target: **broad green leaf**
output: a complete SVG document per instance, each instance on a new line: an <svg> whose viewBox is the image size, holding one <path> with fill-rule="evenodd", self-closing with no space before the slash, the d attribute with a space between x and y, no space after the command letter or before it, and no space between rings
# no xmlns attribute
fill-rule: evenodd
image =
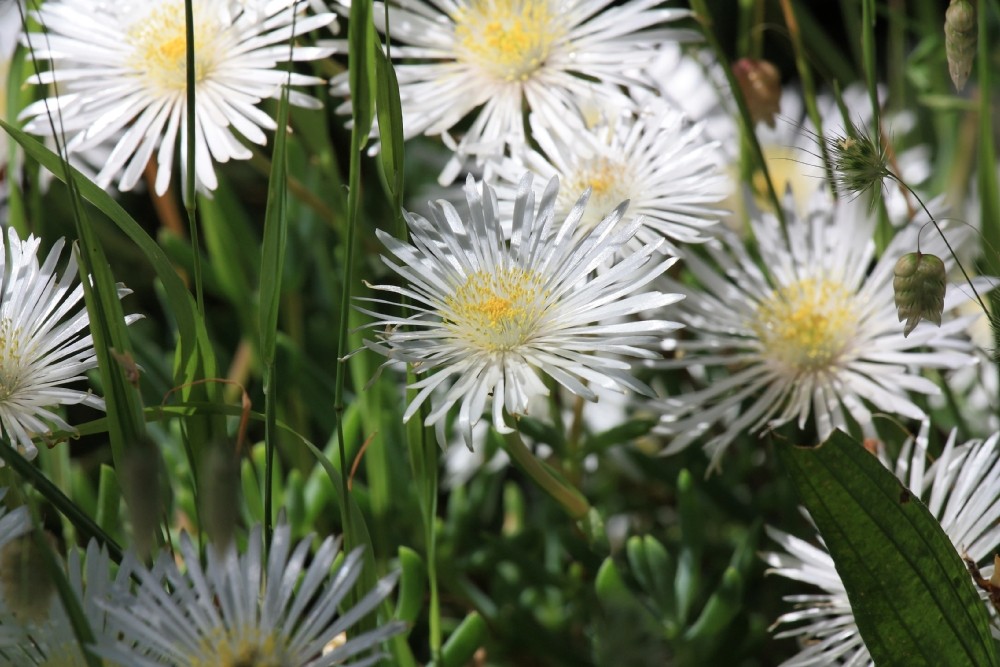
<svg viewBox="0 0 1000 667"><path fill-rule="evenodd" d="M779 444L777 452L828 547L846 588L858 627L876 665L881 666L997 665L996 649L990 633L987 612L955 547L925 505L871 454L849 436L838 431L819 448L808 449Z"/></svg>

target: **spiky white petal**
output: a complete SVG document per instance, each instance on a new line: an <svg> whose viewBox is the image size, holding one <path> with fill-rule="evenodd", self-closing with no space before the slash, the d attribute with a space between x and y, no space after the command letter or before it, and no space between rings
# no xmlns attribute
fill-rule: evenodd
<svg viewBox="0 0 1000 667"><path fill-rule="evenodd" d="M235 667L252 664L298 667L360 666L373 664L380 656L371 655L349 662L405 628L400 622L390 622L370 631L350 636L331 651L329 645L380 604L395 586L396 574L383 578L352 607L340 613L342 603L359 578L363 564L360 548L350 552L337 567L332 567L339 554L339 540L327 536L309 560L312 536L294 544L288 524L276 526L269 551L265 557L260 524L251 529L246 553L239 553L233 544L221 551L207 549L207 564L202 566L199 551L186 533L181 536L179 553L185 566L183 572L170 555L161 556L153 570L138 569L135 591L122 590L104 606L119 639L100 643L94 652L117 663L140 667L169 664L191 667Z"/></svg>
<svg viewBox="0 0 1000 667"><path fill-rule="evenodd" d="M383 261L407 281L408 286L378 285L374 288L408 297L410 317L388 317L371 312L379 319L373 326L385 328L378 341L366 345L393 360L409 363L421 379L410 388L420 390L403 415L408 420L429 397L433 405L425 424L442 423L453 406L459 405L458 426L471 448L473 428L492 399L493 426L502 432L510 432L503 415L525 415L533 398L549 394L541 376L548 375L576 395L595 401L594 387L652 395L652 390L632 376L630 364L619 357L656 357L648 348L680 325L659 319L630 320L637 314L676 302L679 294L640 291L676 261L657 252L660 243L647 244L615 261L642 222L641 218L621 225L626 206L622 204L586 234L578 234L588 200L584 194L565 218L557 218L558 180L550 180L536 208L530 173L521 180L510 225L501 220L495 191L486 185L480 194L470 176L465 187L470 216L464 220L450 204L441 201L429 220L407 213L412 243L403 243L380 231L379 236L390 252Z"/></svg>
<svg viewBox="0 0 1000 667"><path fill-rule="evenodd" d="M457 154L440 178L443 185L454 181L467 156L474 155L481 159L502 155L505 148L525 145L524 108L532 110L546 126L554 127L564 122L566 110L576 110L580 100L596 97L618 99L628 105L623 86L651 84L639 73L658 42L692 36L688 32L663 28L666 23L689 16L688 10L663 8L663 0L639 0L612 4L611 0L395 0L389 3L388 19L400 91L406 136L441 135ZM472 121L457 142L447 133L467 117ZM375 3L373 15L380 30L385 32L383 3ZM335 83L335 91L346 92L346 82Z"/></svg>
<svg viewBox="0 0 1000 667"><path fill-rule="evenodd" d="M88 391L68 388L66 384L84 380L84 373L98 365L91 336L85 333L89 323L87 311L81 307L83 288L77 281L76 259L72 255L60 278L56 269L64 247L61 239L55 243L44 263L40 264L37 256L41 241L32 235L22 242L14 228L9 228L6 247L0 244L0 274L3 282L0 288L0 432L29 459L38 453L32 439L48 433L54 428L68 431L73 429L55 410L60 405L83 404L102 410L104 401ZM122 288L120 296L129 293Z"/></svg>
<svg viewBox="0 0 1000 667"><path fill-rule="evenodd" d="M670 437L665 453L677 452L703 436L715 466L728 445L741 433L757 433L794 420L801 428L812 422L822 442L836 427L846 431L849 417L871 435L871 408L910 419L924 419L924 412L910 397L910 393L935 394L940 388L918 372L922 368L952 369L975 363L971 343L964 333L971 317L949 317L940 328L924 323L904 338L893 301L892 269L899 256L915 248L918 224L901 231L878 258L872 236L875 221L862 202L816 198L808 215L799 218L787 200L785 230L770 213L752 220L759 262L740 238L727 233L719 243L706 245L710 258L686 257L686 268L701 287L666 280L667 288L688 294L679 311L693 338L667 343L680 354L663 367L692 369L696 375L718 370L703 387L656 403L663 415L658 431ZM945 300L946 311L969 298L968 286L950 285ZM939 236L924 234L922 248L950 262ZM949 229L954 246L966 233Z"/></svg>
<svg viewBox="0 0 1000 667"><path fill-rule="evenodd" d="M588 128L573 122L571 116L560 126L548 126L533 113L531 117L532 137L540 150L528 149L503 162L495 171L499 180L497 190L502 212L512 209L519 179L526 168L546 180L557 175L563 186L556 213L562 217L571 210L577 193L589 188L593 192L580 230L592 228L622 201L629 200L630 216L642 216L645 220L635 236L636 246L662 238L680 243L704 242L710 238L705 232L725 213L717 207L729 192L729 177L721 169L715 156L719 145L705 140L699 125L692 125L682 113L653 98L641 108L599 114Z"/></svg>
<svg viewBox="0 0 1000 667"><path fill-rule="evenodd" d="M27 35L39 63L52 59L53 69L29 78L29 83L59 84L60 95L30 105L21 115L30 119L24 129L42 135L66 132L68 151L84 151L120 134L116 146L95 180L104 188L116 179L120 190L133 189L154 153L158 169L154 190L162 195L169 185L177 140L184 146L187 138L185 10L183 0L111 2L104 0L54 0L43 5L36 16L47 32ZM256 105L266 98L277 97L289 74L275 67L280 62L313 60L331 55L331 48L290 47L288 41L334 22L333 13L305 17L306 0L196 0L193 4L195 43L195 165L198 188L211 191L218 186L213 163L252 156L238 137L262 146L267 141L263 130L274 130L275 122ZM290 91L291 104L316 108L319 101L300 92ZM313 85L323 82L315 77L292 73L290 81L293 86ZM49 123L48 110L61 117L54 130ZM186 172L186 150L180 150L182 172Z"/></svg>

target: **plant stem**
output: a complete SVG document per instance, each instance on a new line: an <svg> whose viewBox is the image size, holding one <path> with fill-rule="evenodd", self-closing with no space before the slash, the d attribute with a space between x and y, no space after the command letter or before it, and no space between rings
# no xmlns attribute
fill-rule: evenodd
<svg viewBox="0 0 1000 667"><path fill-rule="evenodd" d="M561 505L574 520L581 520L587 516L591 508L589 503L579 491L558 478L540 461L530 452L517 431L507 435L505 441L507 452L522 469L547 493Z"/></svg>

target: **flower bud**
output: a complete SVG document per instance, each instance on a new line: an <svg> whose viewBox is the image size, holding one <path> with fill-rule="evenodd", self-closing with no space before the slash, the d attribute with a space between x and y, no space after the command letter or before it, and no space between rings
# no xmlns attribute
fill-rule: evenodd
<svg viewBox="0 0 1000 667"><path fill-rule="evenodd" d="M775 116L780 110L781 88L780 74L776 67L768 61L743 58L732 64L733 71L745 100L752 119L755 124L762 121L772 128L775 126Z"/></svg>
<svg viewBox="0 0 1000 667"><path fill-rule="evenodd" d="M44 547L38 543L35 536L30 532L13 539L7 543L0 552L0 589L4 602L13 614L23 622L36 621L43 621L48 614L51 602L56 591L55 584L45 563L45 556L40 550ZM46 534L46 540L51 538Z"/></svg>
<svg viewBox="0 0 1000 667"><path fill-rule="evenodd" d="M907 320L904 326L904 337L908 335L923 317L940 326L946 288L945 265L937 256L916 252L903 255L897 262L894 269L893 289L899 321Z"/></svg>
<svg viewBox="0 0 1000 667"><path fill-rule="evenodd" d="M958 91L962 91L970 74L976 49L977 37L976 14L972 3L968 0L952 0L946 12L946 18L944 26L945 36L945 47L949 71L953 83Z"/></svg>

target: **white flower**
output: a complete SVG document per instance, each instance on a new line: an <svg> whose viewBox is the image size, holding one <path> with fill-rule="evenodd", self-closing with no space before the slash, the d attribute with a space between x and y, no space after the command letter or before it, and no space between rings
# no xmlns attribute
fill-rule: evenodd
<svg viewBox="0 0 1000 667"><path fill-rule="evenodd" d="M104 400L87 391L67 388L65 384L84 379L83 372L98 366L91 336L84 333L90 322L86 310L79 306L83 297L83 285L76 284L77 264L72 254L61 277L56 274L63 244L61 239L55 243L44 263L40 266L37 255L41 240L33 236L22 242L14 229L9 228L7 248L0 243L0 272L2 279L0 290L0 432L29 459L37 454L32 438L51 432L52 427L67 431L73 429L54 409L60 405L82 404L103 410ZM127 323L134 321L139 316L128 316ZM127 294L128 290L120 289L119 296Z"/></svg>
<svg viewBox="0 0 1000 667"><path fill-rule="evenodd" d="M649 244L607 267L630 240L642 221L620 224L626 206L621 205L581 239L576 235L588 202L585 194L563 221L555 217L559 181L551 179L536 208L530 173L522 181L513 216L511 241L503 233L495 192L485 185L481 196L470 176L466 188L470 216L464 221L450 204L442 202L429 220L407 213L412 245L377 232L393 257L383 261L410 284L405 287L379 285L374 288L406 296L413 316L381 318L375 325L389 328L368 346L393 360L410 363L416 373L426 376L411 387L420 391L404 412L404 420L413 416L428 397L434 396L426 425L441 424L451 408L459 403L458 424L470 448L473 430L492 396L493 426L503 433L511 432L502 414L524 415L532 399L549 393L540 375L546 374L576 395L595 401L596 394L588 384L619 391L628 389L651 396L651 389L631 375L630 364L618 357L655 357L645 348L679 325L656 319L627 320L633 315L676 302L680 296L655 292L637 293L676 260L657 254L658 243Z"/></svg>
<svg viewBox="0 0 1000 667"><path fill-rule="evenodd" d="M682 243L703 242L707 240L704 230L715 224L723 213L717 206L729 192L729 178L718 166L714 155L719 145L706 142L699 126L689 124L682 113L653 98L642 109L626 111L588 129L571 121L550 128L535 114L531 115L532 138L541 151L530 149L501 164L496 171L500 184L496 187L502 211L512 209L519 179L526 168L546 180L557 175L563 187L557 206L556 216L565 216L573 207L577 193L591 188L590 202L581 224L581 233L591 229L623 201L629 201L629 214L645 218L635 237L638 245L663 237Z"/></svg>
<svg viewBox="0 0 1000 667"><path fill-rule="evenodd" d="M117 178L119 190L129 190L136 184L155 151L158 168L155 191L162 195L169 185L178 133L182 173L186 171L186 49L184 0L109 2L102 0L55 0L44 3L36 16L48 33L28 35L39 63L51 58L53 69L30 78L29 83L58 84L60 95L30 105L22 114L30 118L25 130L43 135L53 134L45 108L62 112L55 131L66 131L68 151L85 151L124 131L96 180L103 188ZM200 189L214 190L217 185L213 162L250 158L251 152L237 137L262 145L267 141L263 130L275 129L275 121L256 106L263 99L279 96L288 74L275 67L279 62L312 60L330 55L331 49L297 47L291 52L288 41L334 21L332 13L304 17L305 0L197 0L193 3L196 71L195 170ZM290 103L316 109L320 102L299 92L289 91ZM323 82L315 77L292 73L291 85L313 85Z"/></svg>
<svg viewBox="0 0 1000 667"><path fill-rule="evenodd" d="M0 3L0 117L9 123L13 120L8 116L9 102L9 95L8 91L14 89L9 81L10 75L10 68L17 45L17 36L21 29L21 20L19 10L19 0ZM4 173L14 171L7 166L10 159L12 147L6 132L0 129L0 213L6 200L10 177Z"/></svg>
<svg viewBox="0 0 1000 667"><path fill-rule="evenodd" d="M610 0L398 0L389 3L389 28L400 91L406 136L439 135L458 153L441 178L442 185L453 181L467 155L474 154L484 158L502 155L506 146L524 146L524 108L532 110L547 126L559 126L583 98L598 97L626 100L622 86L650 84L632 72L639 72L659 42L687 35L684 31L663 29L662 24L689 16L688 10L661 8L662 0L637 0L613 6ZM446 134L467 117L473 120L457 144ZM383 3L375 3L373 15L380 30L385 33ZM334 88L343 93L343 84Z"/></svg>
<svg viewBox="0 0 1000 667"><path fill-rule="evenodd" d="M941 455L926 471L928 422L924 422L915 443L912 438L907 440L894 467L879 451L880 458L913 493L924 501L958 551L980 564L991 556L1000 543L1000 467L999 434L993 434L987 441L975 440L956 446L956 431L952 431ZM859 633L843 583L822 540L817 546L768 526L769 534L787 553L765 553L764 558L771 567L769 572L823 588L824 593L787 596L785 600L794 604L797 609L780 616L774 625L798 624L779 633L775 637L799 637L802 644L802 651L782 664L786 667L804 667L811 665L848 664L856 667L874 665ZM991 565L981 569L988 579L992 572Z"/></svg>
<svg viewBox="0 0 1000 667"><path fill-rule="evenodd" d="M121 590L105 604L109 626L119 633L119 640L102 641L94 651L103 657L131 667L169 664L184 667L236 667L240 665L269 665L295 667L325 667L348 664L358 667L375 663L380 656L374 654L353 662L346 662L405 629L402 623L391 622L370 631L347 636L353 625L377 607L392 590L397 576L386 576L354 606L340 614L340 607L357 581L363 566L361 549L352 550L336 568L332 568L339 551L339 541L327 536L310 560L311 536L294 545L289 525L276 526L269 552L265 559L260 525L251 530L246 554L239 554L231 544L221 555L213 547L206 550L207 565L203 567L198 550L186 533L181 536L179 553L186 569L182 572L170 554L163 554L152 571L140 569L135 573L138 583L134 591Z"/></svg>
<svg viewBox="0 0 1000 667"><path fill-rule="evenodd" d="M936 394L939 386L918 374L920 368L951 369L973 363L972 347L964 333L971 317L948 318L940 328L925 322L904 338L893 301L893 267L899 256L916 248L917 223L899 232L879 258L875 258L874 221L863 202L816 198L807 216L798 218L786 198L787 227L783 230L773 215L764 214L751 221L760 261L754 260L744 242L728 233L721 243L705 245L712 262L693 255L686 258L686 268L702 288L666 280L667 288L688 294L679 311L693 338L666 344L677 349L678 357L662 366L689 369L702 377L708 386L657 403L663 415L658 430L672 437L665 453L676 453L704 435L710 436L705 446L715 467L729 444L741 433L756 433L795 420L802 429L811 418L821 442L836 428L847 430L847 414L864 429L866 436L874 436L869 408L911 419L923 419L925 413L909 398L909 392ZM947 311L970 297L968 285L950 285L944 302ZM951 262L938 235L924 233L922 249ZM968 233L948 230L953 246Z"/></svg>

